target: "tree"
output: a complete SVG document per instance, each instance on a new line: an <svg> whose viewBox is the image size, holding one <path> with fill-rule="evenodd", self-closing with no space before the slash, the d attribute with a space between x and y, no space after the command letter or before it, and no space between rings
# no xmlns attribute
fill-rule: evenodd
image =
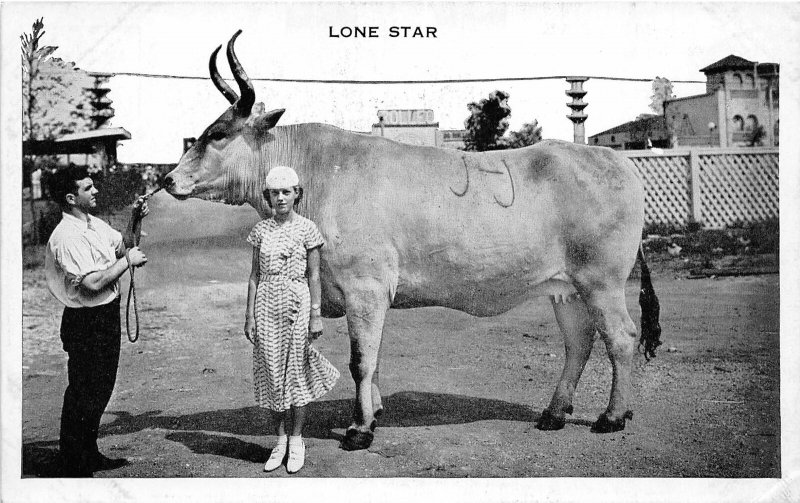
<svg viewBox="0 0 800 503"><path fill-rule="evenodd" d="M502 139L507 148L519 148L532 145L542 140L542 128L538 124L538 122L535 118L532 123L525 123L519 131L513 131L509 133L508 137Z"/></svg>
<svg viewBox="0 0 800 503"><path fill-rule="evenodd" d="M631 143L637 143L641 145L637 146L633 145L625 148L649 148L653 145L648 146L648 138L652 142L652 138L659 135L664 123L661 116L653 114L641 114L633 121L628 123L630 139Z"/></svg>
<svg viewBox="0 0 800 503"><path fill-rule="evenodd" d="M653 94L651 98L650 108L655 114L662 115L664 111L664 101L677 97L673 93L673 84L666 78L656 76L652 83L652 88Z"/></svg>
<svg viewBox="0 0 800 503"><path fill-rule="evenodd" d="M33 23L31 34L21 34L22 58L22 80L23 114L23 137L29 139L35 138L34 110L37 104L34 88L38 79L40 63L58 48L50 45L39 48L39 41L44 34L43 27L43 17Z"/></svg>
<svg viewBox="0 0 800 503"><path fill-rule="evenodd" d="M496 90L490 94L487 99L482 99L479 103L472 102L467 105L470 115L465 121L464 150L478 151L493 150L504 147L499 144L501 138L507 130L509 125L507 118L512 114L507 102L510 95L503 91Z"/></svg>
<svg viewBox="0 0 800 503"><path fill-rule="evenodd" d="M513 131L506 135L509 126L508 119L511 114L511 109L508 103L510 96L507 92L497 90L490 94L487 99L482 99L479 103L471 102L467 106L471 114L465 121L464 150L480 151L519 148L535 144L542 139L542 129L537 120L524 124L519 131Z"/></svg>
<svg viewBox="0 0 800 503"><path fill-rule="evenodd" d="M756 125L750 133L749 132L748 138L749 146L753 147L758 146L763 146L763 141L766 136L766 131L762 125Z"/></svg>
<svg viewBox="0 0 800 503"><path fill-rule="evenodd" d="M85 72L77 68L74 63L51 57L57 46L39 46L45 31L41 17L33 23L32 32L21 35L22 64L23 126L23 140L45 140L69 133L87 130L91 125L89 118L92 109L86 89L93 87L94 80Z"/></svg>
<svg viewBox="0 0 800 503"><path fill-rule="evenodd" d="M23 113L22 122L23 140L49 140L67 133L88 130L91 126L90 116L92 111L89 93L85 90L94 86L94 79L71 63L51 56L58 47L40 44L45 33L42 17L32 24L32 33L21 34L22 92ZM30 197L30 210L32 217L30 234L35 243L40 243L48 237L60 215L59 206L51 204L43 214L37 211L36 201ZM40 156L23 159L23 187L28 186L31 174L37 169L44 169L46 175L50 169L59 165L56 156ZM40 182L44 184L47 177L43 176Z"/></svg>

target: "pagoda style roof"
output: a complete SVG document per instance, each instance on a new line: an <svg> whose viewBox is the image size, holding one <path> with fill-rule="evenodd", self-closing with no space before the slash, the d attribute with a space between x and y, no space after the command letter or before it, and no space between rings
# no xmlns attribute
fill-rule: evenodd
<svg viewBox="0 0 800 503"><path fill-rule="evenodd" d="M732 54L704 68L700 69L700 71L707 74L712 73L717 73L732 69L753 69L757 63L752 61L747 60L738 56Z"/></svg>

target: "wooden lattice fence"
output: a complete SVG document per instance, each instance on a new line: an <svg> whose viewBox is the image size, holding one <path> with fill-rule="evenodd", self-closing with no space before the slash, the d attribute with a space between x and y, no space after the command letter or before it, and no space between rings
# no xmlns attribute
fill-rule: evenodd
<svg viewBox="0 0 800 503"><path fill-rule="evenodd" d="M637 167L644 183L645 193L645 223L683 226L691 222L698 222L706 228L716 229L739 224L757 222L779 217L778 148L699 148L656 151L622 151Z"/></svg>

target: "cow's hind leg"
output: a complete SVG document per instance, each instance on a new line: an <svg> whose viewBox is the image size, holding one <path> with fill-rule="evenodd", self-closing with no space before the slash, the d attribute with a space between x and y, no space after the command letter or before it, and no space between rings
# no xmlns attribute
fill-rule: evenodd
<svg viewBox="0 0 800 503"><path fill-rule="evenodd" d="M591 428L593 432L604 433L623 430L627 419L632 419L632 412L627 408L631 386L632 362L636 347L637 329L627 310L625 299L624 287L596 290L590 293L587 300L589 311L594 316L595 324L605 343L613 371L612 387L608 406Z"/></svg>
<svg viewBox="0 0 800 503"><path fill-rule="evenodd" d="M573 410L573 398L576 387L591 352L594 340L595 330L594 322L588 311L586 303L575 294L570 300L560 302L553 297L553 306L556 318L564 338L565 346L565 362L561 377L558 383L549 405L542 413L536 427L541 430L559 430L565 426L565 414L571 414Z"/></svg>
<svg viewBox="0 0 800 503"><path fill-rule="evenodd" d="M353 411L353 422L346 432L345 438L342 442L342 448L346 450L367 449L371 444L377 424L376 413L382 411L379 391L377 385L377 370L379 353L384 322L390 301L377 284L374 288L361 288L357 291L349 293L346 298L348 328L351 346L351 357L349 367L356 386L356 401Z"/></svg>
<svg viewBox="0 0 800 503"><path fill-rule="evenodd" d="M378 420L383 413L382 399L379 387L379 377L381 357L380 356L380 347L379 350L379 355L376 364L376 368L373 374L371 386L372 404L373 414L375 419Z"/></svg>

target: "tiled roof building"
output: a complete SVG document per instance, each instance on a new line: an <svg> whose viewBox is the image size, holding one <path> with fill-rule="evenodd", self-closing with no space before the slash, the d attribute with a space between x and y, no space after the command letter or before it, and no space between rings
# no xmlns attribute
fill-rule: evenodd
<svg viewBox="0 0 800 503"><path fill-rule="evenodd" d="M647 118L645 122L633 121L590 137L589 144L608 146L619 149L634 149L643 148L641 134L650 135L652 146L715 146L722 147L745 146L776 146L779 142L779 65L775 63L761 63L750 61L732 54L701 69L706 76L706 94L671 99L664 102L663 124Z"/></svg>

